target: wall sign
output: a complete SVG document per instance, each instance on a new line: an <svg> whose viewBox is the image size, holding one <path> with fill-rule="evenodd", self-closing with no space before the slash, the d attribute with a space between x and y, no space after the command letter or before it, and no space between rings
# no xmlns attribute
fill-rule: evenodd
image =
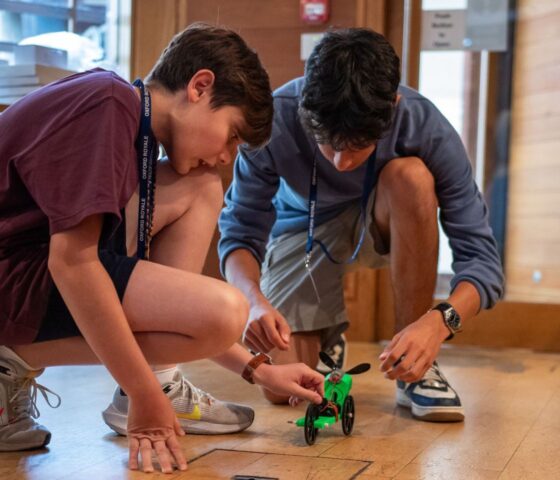
<svg viewBox="0 0 560 480"><path fill-rule="evenodd" d="M466 10L426 10L422 12L422 39L421 46L422 50L461 50L465 47L463 43L465 36Z"/></svg>
<svg viewBox="0 0 560 480"><path fill-rule="evenodd" d="M467 9L445 10L422 10L422 31L421 50L435 50L506 51L508 37L508 0L469 0Z"/></svg>

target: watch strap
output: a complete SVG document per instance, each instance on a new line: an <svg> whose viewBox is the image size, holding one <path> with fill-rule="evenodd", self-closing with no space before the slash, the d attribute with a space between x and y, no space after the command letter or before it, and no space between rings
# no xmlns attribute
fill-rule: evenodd
<svg viewBox="0 0 560 480"><path fill-rule="evenodd" d="M461 332L460 323L460 317L452 305L446 302L441 302L432 308L431 311L436 310L440 312L442 316L443 321L450 333L446 338L446 341L450 340L455 337L455 333ZM447 313L451 310L453 315L458 319L459 323L459 328L455 329L453 325L452 326L447 317Z"/></svg>
<svg viewBox="0 0 560 480"><path fill-rule="evenodd" d="M247 364L244 369L242 373L242 378L251 384L255 384L253 377L254 372L258 366L259 366L263 363L272 364L271 357L264 353L257 353Z"/></svg>

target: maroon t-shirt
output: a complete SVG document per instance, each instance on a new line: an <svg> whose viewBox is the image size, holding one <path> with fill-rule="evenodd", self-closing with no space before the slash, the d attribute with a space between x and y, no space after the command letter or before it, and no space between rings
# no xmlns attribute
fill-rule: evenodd
<svg viewBox="0 0 560 480"><path fill-rule="evenodd" d="M96 69L91 71L74 75L44 87L28 95L0 115L0 345L30 343L35 338L45 313L52 282L47 266L50 236L75 226L91 214L107 214L120 221L120 213L136 188L138 175L134 142L137 135L140 115L140 101L131 85L112 72Z"/></svg>

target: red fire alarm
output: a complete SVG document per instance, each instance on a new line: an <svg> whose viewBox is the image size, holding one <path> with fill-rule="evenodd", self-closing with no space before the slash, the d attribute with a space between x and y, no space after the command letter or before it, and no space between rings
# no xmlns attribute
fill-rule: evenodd
<svg viewBox="0 0 560 480"><path fill-rule="evenodd" d="M316 25L325 23L328 21L330 13L330 0L300 0L300 14L302 22L306 24Z"/></svg>

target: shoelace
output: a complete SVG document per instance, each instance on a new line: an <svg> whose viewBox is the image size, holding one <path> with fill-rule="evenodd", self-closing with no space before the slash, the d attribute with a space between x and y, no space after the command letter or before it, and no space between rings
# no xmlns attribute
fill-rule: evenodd
<svg viewBox="0 0 560 480"><path fill-rule="evenodd" d="M181 385L181 397L187 397L190 390L192 401L196 404L200 403L200 399L202 398L206 399L208 404L211 405L216 399L210 394L196 387L191 383L183 376L182 376L180 381Z"/></svg>
<svg viewBox="0 0 560 480"><path fill-rule="evenodd" d="M40 392L48 405L52 408L58 408L61 403L61 397L53 391L42 385L37 383L34 378L27 378L23 380L13 396L9 399L9 403L17 402L14 406L13 411L19 413L18 419L27 414L36 419L40 417L40 412L37 406L37 400L38 392ZM56 405L52 404L49 398L48 393L56 397L57 401Z"/></svg>
<svg viewBox="0 0 560 480"><path fill-rule="evenodd" d="M341 358L343 349L340 345L335 345L328 353L334 361L336 363L338 363Z"/></svg>
<svg viewBox="0 0 560 480"><path fill-rule="evenodd" d="M428 385L437 386L446 385L447 381L443 375L439 370L435 364L432 364L425 374L421 381Z"/></svg>

